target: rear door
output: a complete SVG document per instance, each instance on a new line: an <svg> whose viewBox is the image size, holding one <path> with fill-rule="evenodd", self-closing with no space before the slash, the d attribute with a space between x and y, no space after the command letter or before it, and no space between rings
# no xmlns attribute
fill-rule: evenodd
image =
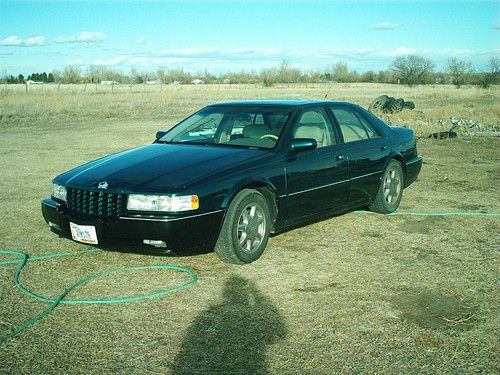
<svg viewBox="0 0 500 375"><path fill-rule="evenodd" d="M290 139L297 138L314 138L319 146L313 150L299 152L288 156L285 160L287 176L288 224L299 221L305 217L336 209L340 209L346 205L349 191L348 161L343 153L344 147L339 142L338 134L334 130L327 110L322 106L304 108L298 115L297 120L292 128Z"/></svg>
<svg viewBox="0 0 500 375"><path fill-rule="evenodd" d="M380 183L380 179L384 171L385 165L390 153L388 146L388 139L377 127L372 124L365 118L354 108L348 105L334 104L328 105L335 122L339 129L342 136L342 140L345 147L345 153L349 160L350 190L349 200L350 204L355 205L367 203L377 193Z"/></svg>

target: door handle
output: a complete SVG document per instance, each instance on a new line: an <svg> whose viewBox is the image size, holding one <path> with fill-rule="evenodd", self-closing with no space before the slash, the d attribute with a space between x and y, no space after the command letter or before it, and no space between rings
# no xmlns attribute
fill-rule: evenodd
<svg viewBox="0 0 500 375"><path fill-rule="evenodd" d="M338 155L334 158L337 160L344 160L344 156L342 155Z"/></svg>
<svg viewBox="0 0 500 375"><path fill-rule="evenodd" d="M382 145L381 150L386 150L389 148L387 146L383 146Z"/></svg>

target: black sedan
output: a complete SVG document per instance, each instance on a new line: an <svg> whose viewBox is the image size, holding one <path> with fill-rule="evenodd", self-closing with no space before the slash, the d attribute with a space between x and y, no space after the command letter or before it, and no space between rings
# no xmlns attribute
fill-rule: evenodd
<svg viewBox="0 0 500 375"><path fill-rule="evenodd" d="M336 101L285 100L217 103L203 108L167 131L160 131L152 144L122 152L93 161L61 174L54 179L52 196L42 200L43 216L52 231L77 241L93 245L124 241L155 246L176 251L213 248L223 261L238 264L254 262L262 255L270 235L304 223L363 207L379 213L390 213L397 209L402 197L403 189L415 181L422 165L422 158L418 155L413 131L406 128L389 126L359 105Z"/></svg>

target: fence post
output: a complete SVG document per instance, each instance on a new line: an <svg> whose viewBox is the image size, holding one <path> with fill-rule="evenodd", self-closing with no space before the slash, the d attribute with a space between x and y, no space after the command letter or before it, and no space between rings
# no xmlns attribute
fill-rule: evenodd
<svg viewBox="0 0 500 375"><path fill-rule="evenodd" d="M29 93L28 84L26 81L25 86L26 94L28 94Z"/></svg>

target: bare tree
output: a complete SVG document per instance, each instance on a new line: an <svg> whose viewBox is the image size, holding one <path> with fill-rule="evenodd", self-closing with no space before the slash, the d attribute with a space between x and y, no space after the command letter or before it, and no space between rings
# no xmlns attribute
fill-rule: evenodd
<svg viewBox="0 0 500 375"><path fill-rule="evenodd" d="M278 75L277 70L274 66L269 68L263 69L260 73L260 77L262 82L265 87L270 87L274 85L278 80Z"/></svg>
<svg viewBox="0 0 500 375"><path fill-rule="evenodd" d="M431 60L415 55L409 55L405 57L399 57L394 60L390 67L391 70L394 71L398 79L400 79L402 83L412 86L416 84L426 83L428 75L434 70L434 65Z"/></svg>
<svg viewBox="0 0 500 375"><path fill-rule="evenodd" d="M168 83L168 79L169 79L167 71L163 67L159 67L156 71L156 76L158 80L160 80L161 83Z"/></svg>
<svg viewBox="0 0 500 375"><path fill-rule="evenodd" d="M463 60L460 60L454 57L448 59L446 68L446 72L450 78L452 83L458 88L462 85L468 82L470 75L473 71L473 67L471 63Z"/></svg>
<svg viewBox="0 0 500 375"><path fill-rule="evenodd" d="M488 62L487 68L488 68L487 72L483 73L482 77L479 82L479 86L483 88L487 88L491 85L500 83L500 57L492 57Z"/></svg>
<svg viewBox="0 0 500 375"><path fill-rule="evenodd" d="M278 81L282 83L294 83L299 82L302 76L302 72L297 68L292 67L289 61L283 60L278 68L276 72Z"/></svg>
<svg viewBox="0 0 500 375"><path fill-rule="evenodd" d="M80 83L81 79L81 71L80 67L73 65L65 67L61 75L61 81L64 83Z"/></svg>

